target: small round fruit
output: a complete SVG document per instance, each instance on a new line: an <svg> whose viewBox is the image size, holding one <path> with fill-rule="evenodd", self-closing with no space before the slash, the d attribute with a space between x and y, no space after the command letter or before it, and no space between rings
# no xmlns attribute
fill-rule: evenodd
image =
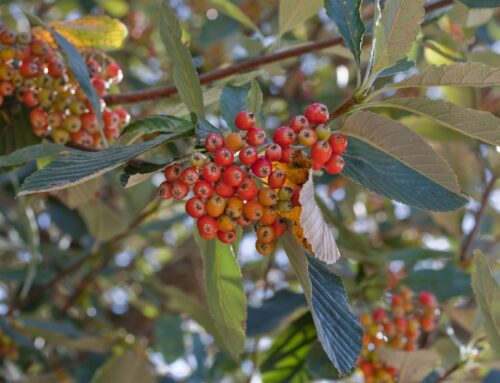
<svg viewBox="0 0 500 383"><path fill-rule="evenodd" d="M242 215L236 219L236 223L240 226L243 227L247 227L251 225L253 221L249 219L243 215Z"/></svg>
<svg viewBox="0 0 500 383"><path fill-rule="evenodd" d="M206 215L202 217L197 220L197 227L201 237L205 239L212 239L216 237L217 233L217 223L215 219L215 218Z"/></svg>
<svg viewBox="0 0 500 383"><path fill-rule="evenodd" d="M173 197L172 194L172 186L170 182L166 181L165 181L161 183L158 190L160 198L163 199L170 199Z"/></svg>
<svg viewBox="0 0 500 383"><path fill-rule="evenodd" d="M193 185L197 182L199 181L199 174L197 169L193 167L188 167L182 171L179 178L182 181L188 185Z"/></svg>
<svg viewBox="0 0 500 383"><path fill-rule="evenodd" d="M274 189L278 189L282 187L285 183L286 181L286 177L285 172L279 169L276 170L275 170L269 175L268 179L268 183L270 187Z"/></svg>
<svg viewBox="0 0 500 383"><path fill-rule="evenodd" d="M172 184L172 194L173 198L180 200L186 197L189 192L189 186L185 183L179 180L175 180Z"/></svg>
<svg viewBox="0 0 500 383"><path fill-rule="evenodd" d="M332 153L337 154L341 154L346 150L347 146L347 139L343 134L339 133L334 133L330 136L329 141L329 143L332 148Z"/></svg>
<svg viewBox="0 0 500 383"><path fill-rule="evenodd" d="M226 244L232 244L236 239L237 238L236 233L234 230L223 232L225 231L218 231L217 234L217 238L222 242Z"/></svg>
<svg viewBox="0 0 500 383"><path fill-rule="evenodd" d="M323 124L320 124L322 125L318 125L315 129L315 132L317 136L318 140L328 141L331 135L331 132L327 125Z"/></svg>
<svg viewBox="0 0 500 383"><path fill-rule="evenodd" d="M330 159L331 155L332 152L331 147L327 141L317 141L313 146L311 150L310 155L313 161L314 162L318 164L324 164Z"/></svg>
<svg viewBox="0 0 500 383"><path fill-rule="evenodd" d="M292 202L290 201L279 201L277 205L277 208L280 213L289 213L293 210L294 206Z"/></svg>
<svg viewBox="0 0 500 383"><path fill-rule="evenodd" d="M264 207L263 210L262 216L259 221L261 224L266 225L271 225L279 218L279 214L277 209L276 208L272 206L267 206L269 207Z"/></svg>
<svg viewBox="0 0 500 383"><path fill-rule="evenodd" d="M436 326L435 320L433 316L427 315L423 315L420 319L420 325L422 330L426 332L430 332L434 330Z"/></svg>
<svg viewBox="0 0 500 383"><path fill-rule="evenodd" d="M436 308L437 306L437 301L435 295L428 291L423 291L419 294L418 298L419 302L425 307L430 308Z"/></svg>
<svg viewBox="0 0 500 383"><path fill-rule="evenodd" d="M262 145L265 141L267 137L267 136L264 130L260 128L252 128L247 131L246 138L247 143L252 146L257 146Z"/></svg>
<svg viewBox="0 0 500 383"><path fill-rule="evenodd" d="M257 195L258 191L258 187L254 180L250 178L246 178L238 188L237 190L237 194L239 198L243 200L248 201L252 200Z"/></svg>
<svg viewBox="0 0 500 383"><path fill-rule="evenodd" d="M31 110L30 115L30 122L33 127L37 128L41 128L47 126L48 126L48 116L46 112L42 109L40 108L36 108Z"/></svg>
<svg viewBox="0 0 500 383"><path fill-rule="evenodd" d="M239 133L233 132L227 135L224 140L224 145L228 148L235 152L239 151L245 144L245 143L242 137Z"/></svg>
<svg viewBox="0 0 500 383"><path fill-rule="evenodd" d="M205 142L205 146L208 152L214 152L218 149L222 148L224 144L224 142L223 138L219 134L211 133L206 137Z"/></svg>
<svg viewBox="0 0 500 383"><path fill-rule="evenodd" d="M278 196L279 200L284 201L290 201L294 192L294 189L288 186L283 186L278 192Z"/></svg>
<svg viewBox="0 0 500 383"><path fill-rule="evenodd" d="M52 130L51 135L51 136L55 143L64 145L65 144L70 140L70 133L63 129L60 128Z"/></svg>
<svg viewBox="0 0 500 383"><path fill-rule="evenodd" d="M219 231L227 232L233 230L235 226L235 222L232 218L225 214L221 214L217 219L217 227Z"/></svg>
<svg viewBox="0 0 500 383"><path fill-rule="evenodd" d="M262 255L264 256L268 256L272 254L274 252L275 248L275 242L268 243L264 243L258 240L257 239L255 246L256 246L256 250Z"/></svg>
<svg viewBox="0 0 500 383"><path fill-rule="evenodd" d="M62 123L62 127L66 130L70 132L74 132L79 131L82 125L80 118L76 115L69 115L64 118L64 119Z"/></svg>
<svg viewBox="0 0 500 383"><path fill-rule="evenodd" d="M282 154L282 150L281 146L276 143L272 143L268 145L267 146L265 150L265 156L268 160L273 161L279 161L281 158Z"/></svg>
<svg viewBox="0 0 500 383"><path fill-rule="evenodd" d="M278 195L274 189L267 187L263 187L258 193L258 199L259 203L263 206L272 206L276 205L279 199L278 200Z"/></svg>
<svg viewBox="0 0 500 383"><path fill-rule="evenodd" d="M111 63L106 66L106 67L104 71L105 77L116 83L118 83L122 80L123 76L123 73L119 64L115 63Z"/></svg>
<svg viewBox="0 0 500 383"><path fill-rule="evenodd" d="M80 115L81 125L82 123L82 128L92 133L97 132L99 127L98 120L95 114L90 112L89 113L85 113Z"/></svg>
<svg viewBox="0 0 500 383"><path fill-rule="evenodd" d="M387 312L383 309L379 308L373 311L373 319L376 323L380 323L384 322L387 318Z"/></svg>
<svg viewBox="0 0 500 383"><path fill-rule="evenodd" d="M164 175L167 180L172 182L178 179L181 173L181 166L178 164L171 164L166 167L164 171Z"/></svg>
<svg viewBox="0 0 500 383"><path fill-rule="evenodd" d="M261 178L265 178L269 176L271 174L272 170L272 163L268 159L261 157L257 159L257 161L252 165L251 169L254 174L258 177Z"/></svg>
<svg viewBox="0 0 500 383"><path fill-rule="evenodd" d="M280 162L285 163L291 163L295 161L299 156L300 150L294 149L291 147L284 147L282 151L282 155L280 159Z"/></svg>
<svg viewBox="0 0 500 383"><path fill-rule="evenodd" d="M194 197L189 199L186 203L185 208L187 214L194 218L200 218L206 214L206 209L205 205L202 200L196 197Z"/></svg>
<svg viewBox="0 0 500 383"><path fill-rule="evenodd" d="M305 128L309 128L309 122L305 116L301 115L296 115L290 122L290 126L297 134Z"/></svg>
<svg viewBox="0 0 500 383"><path fill-rule="evenodd" d="M207 201L206 206L207 214L211 216L216 218L223 214L225 209L226 203L225 199L220 196L216 195L214 195Z"/></svg>
<svg viewBox="0 0 500 383"><path fill-rule="evenodd" d="M216 183L215 188L215 190L218 195L222 197L227 198L232 197L236 192L236 188L230 185L229 185L222 180L220 180Z"/></svg>
<svg viewBox="0 0 500 383"><path fill-rule="evenodd" d="M200 168L205 165L205 164L207 160L206 156L202 153L198 152L196 152L191 155L190 162L191 166L195 167L196 168Z"/></svg>
<svg viewBox="0 0 500 383"><path fill-rule="evenodd" d="M396 294L392 297L391 301L391 305L394 307L399 307L403 306L404 302L403 298L400 295Z"/></svg>
<svg viewBox="0 0 500 383"><path fill-rule="evenodd" d="M247 165L252 165L257 160L258 156L257 150L253 147L251 146L247 146L242 149L239 153L239 158L242 164Z"/></svg>
<svg viewBox="0 0 500 383"><path fill-rule="evenodd" d="M330 158L324 165L325 171L330 174L336 174L341 173L345 165L344 159L339 155L337 154L333 154Z"/></svg>
<svg viewBox="0 0 500 383"><path fill-rule="evenodd" d="M257 221L261 219L262 217L264 208L262 206L259 202L255 200L251 200L246 203L243 208L243 213L246 218L252 221Z"/></svg>
<svg viewBox="0 0 500 383"><path fill-rule="evenodd" d="M234 160L234 154L232 150L228 148L224 147L217 149L214 154L214 162L219 166L224 167L228 166L232 164Z"/></svg>
<svg viewBox="0 0 500 383"><path fill-rule="evenodd" d="M291 202L295 205L293 206L301 206L300 199L301 187L296 187L294 191L291 198Z"/></svg>
<svg viewBox="0 0 500 383"><path fill-rule="evenodd" d="M315 144L317 140L317 136L316 132L312 129L308 127L306 127L300 131L298 135L298 139L300 144L307 147L311 147Z"/></svg>
<svg viewBox="0 0 500 383"><path fill-rule="evenodd" d="M275 236L274 234L274 230L272 226L259 226L256 230L257 237L259 241L266 244L270 243L274 240Z"/></svg>
<svg viewBox="0 0 500 383"><path fill-rule="evenodd" d="M273 141L278 144L282 147L287 147L293 144L297 136L297 135L293 129L288 126L282 126L280 127L274 131L273 136Z"/></svg>
<svg viewBox="0 0 500 383"><path fill-rule="evenodd" d="M281 236L286 232L287 228L286 220L283 218L279 217L272 225L274 232L274 234L275 238L279 238Z"/></svg>
<svg viewBox="0 0 500 383"><path fill-rule="evenodd" d="M222 176L225 183L231 186L236 187L240 186L242 184L246 177L245 173L240 167L233 165L231 165L225 169Z"/></svg>
<svg viewBox="0 0 500 383"><path fill-rule="evenodd" d="M93 145L93 138L92 134L83 129L81 129L78 131L70 134L70 137L72 142L84 147L92 147Z"/></svg>
<svg viewBox="0 0 500 383"><path fill-rule="evenodd" d="M212 162L209 162L203 166L202 175L203 179L209 182L215 182L219 180L222 174L222 172L219 166Z"/></svg>
<svg viewBox="0 0 500 383"><path fill-rule="evenodd" d="M255 118L253 114L246 111L241 111L236 115L235 120L235 124L238 129L243 130L248 130L254 127L255 122Z"/></svg>
<svg viewBox="0 0 500 383"><path fill-rule="evenodd" d="M233 196L228 199L226 203L225 214L229 216L234 219L236 219L240 217L243 213L243 202L240 198Z"/></svg>
<svg viewBox="0 0 500 383"><path fill-rule="evenodd" d="M317 125L322 124L328 121L329 117L329 113L327 107L320 103L315 103L309 106L308 106L305 112L305 116L309 122L313 125Z"/></svg>

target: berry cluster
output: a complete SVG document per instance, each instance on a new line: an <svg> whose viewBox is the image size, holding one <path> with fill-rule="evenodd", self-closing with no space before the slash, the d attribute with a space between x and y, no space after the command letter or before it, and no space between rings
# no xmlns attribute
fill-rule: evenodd
<svg viewBox="0 0 500 383"><path fill-rule="evenodd" d="M426 338L425 335L431 332L436 328L438 303L436 298L432 293L425 291L421 292L415 300L413 291L404 287L399 294L394 294L392 297L390 310L379 308L371 313L364 312L360 316L360 321L365 330L363 341L363 349L358 364L364 376L366 383L388 383L397 382L398 372L396 368L386 364L379 360L376 351L378 347L387 347L407 351L413 351L419 349L422 345L422 340Z"/></svg>
<svg viewBox="0 0 500 383"><path fill-rule="evenodd" d="M254 115L243 110L235 117L235 124L239 131L229 133L225 137L213 133L207 136L205 143L206 155L199 151L192 155L189 166L183 167L177 163L169 165L164 172L166 180L160 186L160 198L184 199L192 189L194 196L186 201L186 213L197 220L197 228L202 238L209 239L217 238L224 243L231 243L236 240L236 226L246 227L253 224L257 235L256 248L260 254L269 255L274 251L276 238L282 235L286 229L286 223L281 214L289 213L299 204L300 186L287 181L287 176L285 171L277 167L277 163L290 164L309 155L312 168L316 170L323 168L332 175L342 171L344 162L341 156L347 145L346 137L338 133L331 133L327 125L329 114L327 109L324 105L316 103L309 106L304 115L295 116L287 126L282 126L275 130L270 143L264 129L255 126Z"/></svg>
<svg viewBox="0 0 500 383"><path fill-rule="evenodd" d="M8 108L14 104L20 102L30 109L30 121L33 132L40 137L50 135L55 142L65 144L70 141L78 145L93 148L101 148L101 139L98 120L90 103L71 71L66 66L60 52L47 43L24 33L17 34L8 28L0 28L0 107ZM102 63L90 57L86 61L92 84L100 98L105 96L111 84L118 84L123 77L120 66L104 55L100 55ZM101 99L103 113L104 133L108 140L113 141L119 136L121 128L129 122L129 113L122 108L113 110L106 108L103 100Z"/></svg>

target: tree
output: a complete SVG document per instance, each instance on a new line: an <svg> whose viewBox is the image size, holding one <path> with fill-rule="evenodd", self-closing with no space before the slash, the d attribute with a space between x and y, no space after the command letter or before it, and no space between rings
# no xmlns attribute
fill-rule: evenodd
<svg viewBox="0 0 500 383"><path fill-rule="evenodd" d="M2 380L10 381L119 382L220 381L306 382L321 378L348 381L357 373L367 382L440 382L452 377L461 381L495 381L500 344L498 296L498 150L500 146L498 38L498 2L487 0L425 0L348 1L327 0L235 1L125 1L44 2L16 1L3 8L0 36L0 180L1 188L0 351Z"/></svg>

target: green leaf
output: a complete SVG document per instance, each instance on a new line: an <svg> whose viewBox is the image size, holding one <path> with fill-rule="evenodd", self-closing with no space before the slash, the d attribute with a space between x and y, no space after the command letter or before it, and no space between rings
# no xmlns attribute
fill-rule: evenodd
<svg viewBox="0 0 500 383"><path fill-rule="evenodd" d="M470 8L490 8L499 7L500 5L498 1L499 0L458 0Z"/></svg>
<svg viewBox="0 0 500 383"><path fill-rule="evenodd" d="M294 236L288 231L282 236L282 245L285 251L300 284L304 292L304 294L309 304L311 303L312 289L309 277L308 270L307 259L304 250L300 244L298 244Z"/></svg>
<svg viewBox="0 0 500 383"><path fill-rule="evenodd" d="M432 120L458 132L491 145L500 146L500 119L490 113L462 107L445 101L433 100L421 97L410 97L408 98L395 98L386 100L379 102L366 104L362 107L382 107L395 108L414 113Z"/></svg>
<svg viewBox="0 0 500 383"><path fill-rule="evenodd" d="M339 380L342 378L330 361L328 357L322 348L320 342L315 342L310 351L307 357L306 362L307 367L312 376L317 379L335 380Z"/></svg>
<svg viewBox="0 0 500 383"><path fill-rule="evenodd" d="M42 143L44 144L30 145L30 146L21 148L9 154L0 157L0 168L20 165L30 161L35 160L42 157L51 156L64 152L69 152L73 150L62 145L55 144L49 143Z"/></svg>
<svg viewBox="0 0 500 383"><path fill-rule="evenodd" d="M285 323L289 317L299 309L308 306L303 294L298 294L286 289L284 289L279 291L271 298L263 302L261 306L256 308L248 306L247 336L251 337L260 336L274 331Z"/></svg>
<svg viewBox="0 0 500 383"><path fill-rule="evenodd" d="M197 141L200 145L204 145L206 137L211 133L222 134L222 130L218 128L211 124L208 120L201 116L192 115L192 117L196 120L196 124L195 133Z"/></svg>
<svg viewBox="0 0 500 383"><path fill-rule="evenodd" d="M190 131L194 131L194 124L190 121L173 116L161 115L150 115L146 117L131 123L123 130L122 134L140 134L163 133L182 133Z"/></svg>
<svg viewBox="0 0 500 383"><path fill-rule="evenodd" d="M241 270L235 255L230 245L224 244L219 241L215 240L206 241L196 236L197 241L202 253L204 268L205 283L207 295L209 312L214 320L216 328L223 337L223 341L227 350L236 359L244 351L245 337L245 324L247 316L246 307L246 300L244 292Z"/></svg>
<svg viewBox="0 0 500 383"><path fill-rule="evenodd" d="M156 351L162 353L167 363L171 363L180 357L185 353L185 348L183 334L181 327L182 321L179 316L173 315L162 315L156 319L154 327L154 347Z"/></svg>
<svg viewBox="0 0 500 383"><path fill-rule="evenodd" d="M278 38L297 27L300 24L317 14L323 6L323 0L280 0L279 9L279 27Z"/></svg>
<svg viewBox="0 0 500 383"><path fill-rule="evenodd" d="M134 162L130 161L124 168L123 172L120 176L120 182L123 188L129 188L138 184L145 181L153 176L158 171L165 167L165 164L157 164L146 162Z"/></svg>
<svg viewBox="0 0 500 383"><path fill-rule="evenodd" d="M7 111L2 110L0 114L0 155L4 155L12 153L21 148L27 147L31 145L39 144L41 140L32 132L29 116L29 111L27 107L18 108L14 107ZM0 157L0 159L4 159L4 157ZM4 166L11 166L9 165L1 165Z"/></svg>
<svg viewBox="0 0 500 383"><path fill-rule="evenodd" d="M315 258L307 255L308 271L312 289L311 304L314 321L319 339L327 355L339 372L343 375L347 374L355 365L361 351L363 331L360 325L358 317L352 313L342 281L326 264Z"/></svg>
<svg viewBox="0 0 500 383"><path fill-rule="evenodd" d="M258 83L255 79L250 82L250 89L248 92L246 99L246 110L254 114L256 121L258 125L263 125L260 117L262 112L263 100L263 93Z"/></svg>
<svg viewBox="0 0 500 383"><path fill-rule="evenodd" d="M395 367L398 371L399 375L399 381L403 382L414 383L421 382L428 374L432 372L439 360L439 356L434 350L420 350L407 352L401 350L393 349L386 347L381 347L376 352L377 354L384 363Z"/></svg>
<svg viewBox="0 0 500 383"><path fill-rule="evenodd" d="M83 219L90 234L98 241L107 241L126 230L127 225L123 218L122 214L120 212L113 209L107 204L100 200L92 200L78 209L79 213Z"/></svg>
<svg viewBox="0 0 500 383"><path fill-rule="evenodd" d="M151 369L145 352L134 351L132 350L124 353L124 354L112 357L102 366L96 371L90 383L108 383L112 382L129 383L135 383L139 382L144 383L153 383L157 381L153 374Z"/></svg>
<svg viewBox="0 0 500 383"><path fill-rule="evenodd" d="M262 379L264 383L301 383L309 381L309 375L305 366L306 358L312 346L316 340L316 333L310 313L306 313L294 322L281 334L276 338L271 348L264 354L261 365Z"/></svg>
<svg viewBox="0 0 500 383"><path fill-rule="evenodd" d="M221 115L225 122L233 130L237 130L234 122L237 113L246 108L246 102L249 91L248 86L244 87L231 85L226 85L223 89L220 100L220 105Z"/></svg>
<svg viewBox="0 0 500 383"><path fill-rule="evenodd" d="M414 265L418 262L422 260L431 259L436 259L448 261L454 259L454 252L439 251L423 248L405 248L403 249L395 250L385 253L384 255L388 261L396 260L400 260L404 262L407 269L412 269Z"/></svg>
<svg viewBox="0 0 500 383"><path fill-rule="evenodd" d="M135 145L125 146L115 146L96 152L88 152L73 150L69 156L57 158L44 168L37 171L25 179L20 189L20 195L66 188L70 186L79 184L93 178L110 171L150 149L165 143L177 140L186 137L186 133L180 134L167 134L161 135L152 140Z"/></svg>
<svg viewBox="0 0 500 383"><path fill-rule="evenodd" d="M414 67L416 63L412 61L407 58L403 58L403 59L398 60L392 67L385 69L378 74L376 78L390 77L396 74L396 73L405 72Z"/></svg>
<svg viewBox="0 0 500 383"><path fill-rule="evenodd" d="M327 14L336 24L343 38L345 46L346 46L350 49L354 56L355 62L359 68L361 64L361 44L365 28L360 15L361 0L346 1L344 0L326 0L324 1Z"/></svg>
<svg viewBox="0 0 500 383"><path fill-rule="evenodd" d="M439 270L432 270L424 269L411 272L403 281L403 283L418 292L428 290L434 293L439 300L444 301L460 295L470 296L472 292L470 285L471 277L466 273L451 265Z"/></svg>
<svg viewBox="0 0 500 383"><path fill-rule="evenodd" d="M425 0L387 0L385 6L375 26L371 67L371 76L373 77L383 70L391 67L396 64L398 60L406 58L411 47L420 31L420 24L424 18L425 14L424 6Z"/></svg>
<svg viewBox="0 0 500 383"><path fill-rule="evenodd" d="M53 29L51 32L54 38L61 49L65 57L68 66L71 70L80 87L91 104L94 112L98 117L100 121L101 118L101 102L91 82L87 66L83 58L76 48L64 37Z"/></svg>
<svg viewBox="0 0 500 383"><path fill-rule="evenodd" d="M462 195L455 175L446 162L421 138L405 126L391 119L369 112L356 112L347 119L342 132L350 137L348 149L345 155L346 163L344 174L352 178L369 189L388 197L419 208L431 210L444 211L456 209L466 203L466 198Z"/></svg>
<svg viewBox="0 0 500 383"><path fill-rule="evenodd" d="M173 68L173 78L181 99L185 103L189 110L200 115L204 115L204 109L203 98L200 84L196 70L189 50L181 41L182 33L177 17L168 4L166 0L160 0L161 2L159 11L161 19L160 24L160 34Z"/></svg>
<svg viewBox="0 0 500 383"><path fill-rule="evenodd" d="M245 15L239 7L234 4L229 0L210 0L211 4L222 13L230 17L259 34L261 33L259 29L248 16Z"/></svg>
<svg viewBox="0 0 500 383"><path fill-rule="evenodd" d="M484 325L486 332L488 341L496 353L500 355L500 287L489 264L488 257L478 251L475 255L475 263L476 269L472 275L472 287L476 301L484 318Z"/></svg>

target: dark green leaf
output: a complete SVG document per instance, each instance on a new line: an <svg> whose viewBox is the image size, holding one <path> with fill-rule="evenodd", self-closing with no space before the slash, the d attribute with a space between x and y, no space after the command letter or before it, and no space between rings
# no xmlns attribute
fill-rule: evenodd
<svg viewBox="0 0 500 383"><path fill-rule="evenodd" d="M123 187L127 188L135 185L147 179L166 165L162 164L157 164L146 162L136 162L130 161L124 168L123 172L120 176L120 182Z"/></svg>
<svg viewBox="0 0 500 383"><path fill-rule="evenodd" d="M52 221L58 226L61 231L70 235L74 238L77 239L89 233L88 232L85 223L81 217L76 210L72 210L67 207L56 199L50 198L47 202L48 211L50 215Z"/></svg>
<svg viewBox="0 0 500 383"><path fill-rule="evenodd" d="M57 32L53 30L51 30L52 35L61 49L65 57L68 66L71 70L83 91L91 104L95 114L101 119L101 104L100 99L91 83L87 66L83 58L76 48L65 38Z"/></svg>
<svg viewBox="0 0 500 383"><path fill-rule="evenodd" d="M0 114L0 155L10 154L18 149L39 143L40 139L33 133L29 119L29 111L26 107L14 106L10 110L6 111L2 110ZM5 157L0 157L1 158L8 161ZM11 166L9 165L1 165L4 166Z"/></svg>
<svg viewBox="0 0 500 383"><path fill-rule="evenodd" d="M344 155L346 163L343 174L364 186L370 190L394 200L426 210L447 211L458 209L467 203L467 199L462 195L445 188L391 156L356 138L350 136L348 148Z"/></svg>
<svg viewBox="0 0 500 383"><path fill-rule="evenodd" d="M262 125L261 117L263 102L263 94L258 82L255 79L251 81L250 86L246 99L246 110L254 114L256 121L258 125Z"/></svg>
<svg viewBox="0 0 500 383"><path fill-rule="evenodd" d="M341 376L332 364L323 350L320 343L316 342L311 349L307 357L306 364L309 371L315 378L320 379L336 380L341 379Z"/></svg>
<svg viewBox="0 0 500 383"><path fill-rule="evenodd" d="M152 140L135 145L127 146L115 146L96 152L72 151L70 156L57 158L44 168L34 173L25 180L21 187L20 195L28 194L38 192L61 189L84 182L114 169L131 159L136 157L146 151L162 144L183 138L190 135L185 133L178 134L164 134L159 136Z"/></svg>
<svg viewBox="0 0 500 383"><path fill-rule="evenodd" d="M300 308L308 307L303 294L298 294L286 289L279 291L271 298L263 303L260 307L256 308L249 306L248 309L247 336L251 337L258 336L274 331L281 325L295 312Z"/></svg>
<svg viewBox="0 0 500 383"><path fill-rule="evenodd" d="M346 46L350 49L354 56L355 61L358 67L360 66L361 46L363 35L365 30L364 25L361 19L360 12L361 0L354 0L350 1L340 0L325 0L325 6L327 14L336 24L343 39Z"/></svg>
<svg viewBox="0 0 500 383"><path fill-rule="evenodd" d="M342 281L327 265L315 258L308 255L308 271L312 289L311 304L314 321L319 339L327 355L339 372L343 375L347 374L355 365L361 349L363 332L358 319L351 310Z"/></svg>
<svg viewBox="0 0 500 383"><path fill-rule="evenodd" d="M173 116L161 115L151 115L131 123L124 129L122 134L140 134L163 133L182 133L194 130L194 124L190 121Z"/></svg>
<svg viewBox="0 0 500 383"><path fill-rule="evenodd" d="M245 340L245 324L247 316L246 307L246 300L243 287L243 282L240 267L231 246L216 240L207 241L196 236L197 241L201 251L203 260L205 283L207 295L209 312L214 320L216 328L220 333L227 349L232 356L236 359L243 352Z"/></svg>
<svg viewBox="0 0 500 383"><path fill-rule="evenodd" d="M470 8L490 8L499 7L500 3L496 0L458 0Z"/></svg>
<svg viewBox="0 0 500 383"><path fill-rule="evenodd" d="M185 351L183 332L181 328L181 324L182 322L179 316L173 315L162 315L156 319L154 330L154 346L155 350L162 353L167 363L171 363L183 355Z"/></svg>
<svg viewBox="0 0 500 383"><path fill-rule="evenodd" d="M72 150L64 146L56 144L48 143L33 145L19 149L7 155L0 156L0 167L16 166L42 157L55 155L65 151L67 152Z"/></svg>
<svg viewBox="0 0 500 383"><path fill-rule="evenodd" d="M439 251L423 248L406 248L392 251L384 254L389 261L395 260L399 260L403 261L408 269L410 269L419 261L429 259L452 260L455 255L451 252Z"/></svg>
<svg viewBox="0 0 500 383"><path fill-rule="evenodd" d="M415 65L415 61L412 61L407 58L404 58L397 61L395 65L380 72L377 76L377 78L389 77L394 75L397 73L401 72L405 72L414 67Z"/></svg>
<svg viewBox="0 0 500 383"><path fill-rule="evenodd" d="M309 351L316 340L316 333L310 313L307 313L295 321L281 334L276 338L271 348L264 354L261 366L262 378L264 383L304 383L309 381L309 375L305 366L305 361Z"/></svg>
<svg viewBox="0 0 500 383"><path fill-rule="evenodd" d="M249 90L248 86L241 87L239 86L228 85L223 88L220 100L220 105L221 115L227 124L232 130L236 130L236 127L234 121L237 113L242 110L246 109L246 101Z"/></svg>
<svg viewBox="0 0 500 383"><path fill-rule="evenodd" d="M206 119L204 117L200 116L193 115L193 117L196 121L196 127L195 132L198 143L203 145L207 136L212 133L222 134L222 131L213 125Z"/></svg>
<svg viewBox="0 0 500 383"><path fill-rule="evenodd" d="M189 110L200 115L204 115L204 109L203 98L200 84L196 70L189 50L183 43L181 39L182 35L182 31L177 18L166 0L160 0L160 34L173 68L173 74L174 82L178 90L180 97Z"/></svg>
<svg viewBox="0 0 500 383"><path fill-rule="evenodd" d="M438 299L443 301L456 296L464 295L468 296L472 294L472 290L470 285L471 281L470 275L460 270L454 266L449 265L439 270L429 270L425 269L411 272L403 281L403 283L418 292L428 290L435 294Z"/></svg>
<svg viewBox="0 0 500 383"><path fill-rule="evenodd" d="M141 353L131 350L119 355L113 356L102 366L96 371L92 379L91 383L108 383L112 382L129 383L135 383L139 382L144 383L151 383L156 382L145 353Z"/></svg>

